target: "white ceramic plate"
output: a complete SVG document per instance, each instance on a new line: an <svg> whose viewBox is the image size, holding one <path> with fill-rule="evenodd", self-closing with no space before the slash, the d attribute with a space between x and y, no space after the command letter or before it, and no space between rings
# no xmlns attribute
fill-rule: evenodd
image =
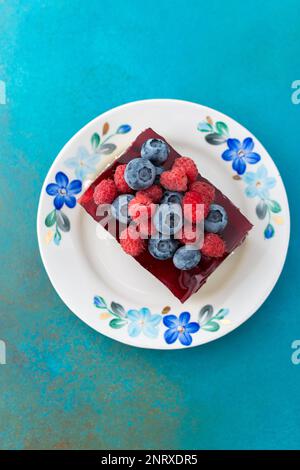
<svg viewBox="0 0 300 470"><path fill-rule="evenodd" d="M235 329L252 315L262 304L272 290L283 268L289 241L290 226L288 200L281 177L272 159L260 142L243 126L218 111L193 103L175 100L147 100L127 104L108 111L95 119L78 132L63 148L50 168L41 192L37 221L38 241L43 262L52 284L63 301L80 319L99 332L114 339L134 346L161 349L173 349L199 345L216 339ZM79 204L74 205L75 200L106 166L123 152L141 131L149 126L162 135L179 153L190 156L195 160L201 173L221 189L254 225L245 243L213 273L204 287L183 305L157 280L132 258L125 254L114 239L98 239L97 225ZM54 202L57 186L46 187L56 181L56 175L61 172L68 176L67 199L60 200L65 203L59 211L55 209ZM246 163L245 173L239 175L232 167L232 162L241 172ZM58 184L64 185L64 176L57 177ZM80 194L80 183L70 183L77 179L83 181ZM224 155L228 146L234 149ZM229 155L233 161L223 160Z"/></svg>

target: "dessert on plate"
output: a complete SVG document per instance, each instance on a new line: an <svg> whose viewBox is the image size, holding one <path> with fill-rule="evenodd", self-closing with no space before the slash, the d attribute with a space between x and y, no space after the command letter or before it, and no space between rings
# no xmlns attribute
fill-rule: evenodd
<svg viewBox="0 0 300 470"><path fill-rule="evenodd" d="M108 218L98 211L100 206L110 207L110 219L115 221L113 234L109 224L105 223L104 228L112 233L120 244L123 250L160 281L183 303L203 286L207 279L216 269L244 240L253 226L233 203L217 188L200 174L195 163L191 158L182 156L161 136L149 128L140 134L126 151L98 176L81 197L79 201L81 205L95 221L101 223Z"/></svg>

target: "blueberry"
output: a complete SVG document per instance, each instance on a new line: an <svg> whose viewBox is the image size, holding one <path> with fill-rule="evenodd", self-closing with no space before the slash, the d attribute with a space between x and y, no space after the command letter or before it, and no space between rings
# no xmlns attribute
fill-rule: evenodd
<svg viewBox="0 0 300 470"><path fill-rule="evenodd" d="M207 232L218 233L222 231L226 226L228 222L228 218L227 214L225 210L222 206L215 204L210 205L210 210L208 215L204 222L204 227Z"/></svg>
<svg viewBox="0 0 300 470"><path fill-rule="evenodd" d="M156 171L156 175L154 183L157 184L161 183L160 182L160 178L161 174L166 170L161 166L157 166L155 167Z"/></svg>
<svg viewBox="0 0 300 470"><path fill-rule="evenodd" d="M170 151L168 145L163 140L152 138L154 139L149 139L143 143L141 150L141 154L142 158L150 160L154 165L160 165L166 161L168 157Z"/></svg>
<svg viewBox="0 0 300 470"><path fill-rule="evenodd" d="M150 238L148 245L148 249L151 255L155 258L161 260L165 260L173 257L174 254L179 245L178 240L165 238L163 235L159 234L158 236Z"/></svg>
<svg viewBox="0 0 300 470"><path fill-rule="evenodd" d="M175 253L173 258L173 262L176 268L180 269L181 270L189 270L193 268L198 265L201 259L201 254L199 250L192 249L191 247L187 246L181 246Z"/></svg>
<svg viewBox="0 0 300 470"><path fill-rule="evenodd" d="M111 210L113 217L123 224L125 224L129 223L131 219L129 215L128 214L128 205L130 201L134 198L134 196L129 194L124 194L119 196L113 201L113 202L111 206Z"/></svg>
<svg viewBox="0 0 300 470"><path fill-rule="evenodd" d="M177 232L181 229L183 223L182 210L181 206L178 204L161 204L158 208L154 216L153 221L156 228L159 232L165 235L170 236Z"/></svg>
<svg viewBox="0 0 300 470"><path fill-rule="evenodd" d="M135 190L141 190L150 187L153 183L156 175L156 171L154 165L148 160L140 158L135 158L128 163L126 167L124 176L125 180L130 187Z"/></svg>
<svg viewBox="0 0 300 470"><path fill-rule="evenodd" d="M181 204L183 196L180 192L165 191L163 197L161 201L162 204L168 204L170 203Z"/></svg>

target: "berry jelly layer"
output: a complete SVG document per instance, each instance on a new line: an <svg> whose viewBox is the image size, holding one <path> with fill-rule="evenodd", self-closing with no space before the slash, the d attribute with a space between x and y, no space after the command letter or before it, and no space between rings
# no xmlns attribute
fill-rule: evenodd
<svg viewBox="0 0 300 470"><path fill-rule="evenodd" d="M213 258L202 255L199 265L192 269L187 271L183 271L176 268L173 263L172 259L164 260L159 260L153 257L146 249L142 254L135 258L138 263L151 273L158 279L183 303L193 294L197 292L204 284L208 278L225 259L231 253L243 242L248 233L251 229L252 225L233 203L219 190L209 181L198 174L197 180L207 182L215 187L215 196L214 203L223 206L227 213L228 217L228 223L221 235L226 244L226 252L222 258ZM120 164L126 164L131 160L140 156L141 146L147 139L154 138L160 139L166 142L170 149L169 157L163 166L165 170L169 170L176 159L182 157L170 145L164 138L149 128L141 133L126 151L105 170L101 173L81 197L78 201L81 205L95 221L99 222L101 218L96 215L97 207L93 199L94 188L104 179L113 178L116 167Z"/></svg>

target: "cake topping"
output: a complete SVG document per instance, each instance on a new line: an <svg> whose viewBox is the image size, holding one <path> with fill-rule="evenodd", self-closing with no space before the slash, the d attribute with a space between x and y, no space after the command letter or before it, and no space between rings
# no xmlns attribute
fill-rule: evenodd
<svg viewBox="0 0 300 470"><path fill-rule="evenodd" d="M196 181L198 175L198 171L197 167L195 163L191 158L187 157L182 157L177 159L176 158L173 168L179 168L183 169L190 183Z"/></svg>
<svg viewBox="0 0 300 470"><path fill-rule="evenodd" d="M189 221L193 223L198 223L206 217L209 211L209 205L205 202L203 198L198 192L194 191L189 191L185 193L182 201L184 210L184 217Z"/></svg>
<svg viewBox="0 0 300 470"><path fill-rule="evenodd" d="M178 192L170 191L165 191L161 200L162 205L163 204L167 204L171 203L180 204L182 203L182 199L183 197L182 193Z"/></svg>
<svg viewBox="0 0 300 470"><path fill-rule="evenodd" d="M160 177L160 182L163 187L168 190L181 192L187 190L187 186L188 180L184 170L178 167L179 168L172 168L172 170L163 172Z"/></svg>
<svg viewBox="0 0 300 470"><path fill-rule="evenodd" d="M215 190L213 186L205 182L201 181L196 181L190 185L190 190L198 192L202 196L204 200L207 204L211 204L214 201L215 197Z"/></svg>
<svg viewBox="0 0 300 470"><path fill-rule="evenodd" d="M146 245L145 241L140 236L138 232L137 227L132 224L121 232L120 239L120 243L124 251L134 257L139 256L144 250Z"/></svg>
<svg viewBox="0 0 300 470"><path fill-rule="evenodd" d="M123 195L118 196L113 202L111 206L111 210L113 217L123 224L125 224L129 223L131 219L130 218L128 211L128 205L130 201L134 198L134 196L130 194L121 194Z"/></svg>
<svg viewBox="0 0 300 470"><path fill-rule="evenodd" d="M155 205L150 198L146 195L137 193L135 197L129 202L129 214L133 220L140 219L147 219L152 217L155 211Z"/></svg>
<svg viewBox="0 0 300 470"><path fill-rule="evenodd" d="M127 183L124 177L125 170L127 165L125 164L121 164L119 165L118 165L115 171L114 177L114 181L117 189L120 193L130 193L133 191L132 189Z"/></svg>
<svg viewBox="0 0 300 470"><path fill-rule="evenodd" d="M226 248L224 240L218 235L214 233L208 233L206 234L205 234L203 246L202 245L201 252L205 255L211 257L221 257L225 254Z"/></svg>
<svg viewBox="0 0 300 470"><path fill-rule="evenodd" d="M151 255L155 258L161 260L165 260L173 257L174 254L179 245L179 241L174 239L165 238L163 235L159 234L149 239L148 248Z"/></svg>
<svg viewBox="0 0 300 470"><path fill-rule="evenodd" d="M160 185L155 184L144 190L138 191L136 194L136 196L143 195L145 195L149 197L154 203L158 203L161 199L163 195L163 191Z"/></svg>
<svg viewBox="0 0 300 470"><path fill-rule="evenodd" d="M155 165L160 165L164 163L167 159L169 154L169 148L166 142L162 140L153 138L154 139L149 139L144 142L141 148L141 157L149 160Z"/></svg>
<svg viewBox="0 0 300 470"><path fill-rule="evenodd" d="M170 236L178 232L181 228L183 223L182 210L181 206L178 204L163 204L158 207L154 216L154 224L157 230L161 233L167 236Z"/></svg>
<svg viewBox="0 0 300 470"><path fill-rule="evenodd" d="M110 204L113 202L117 195L117 189L113 180L111 179L104 179L96 186L94 190L93 197L95 204L99 205L100 204Z"/></svg>
<svg viewBox="0 0 300 470"><path fill-rule="evenodd" d="M173 262L176 268L180 269L181 270L189 270L193 268L199 264L201 258L201 254L199 250L192 249L189 245L185 246L187 245L180 247L175 253L173 258Z"/></svg>
<svg viewBox="0 0 300 470"><path fill-rule="evenodd" d="M124 177L127 183L132 189L137 190L149 188L153 183L156 176L156 171L154 166L149 160L140 158L135 158L128 163L125 170Z"/></svg>
<svg viewBox="0 0 300 470"><path fill-rule="evenodd" d="M217 204L211 204L209 210L209 212L205 220L204 225L205 229L207 232L218 233L224 230L227 225L228 221L228 217L226 212L224 208L221 206Z"/></svg>

